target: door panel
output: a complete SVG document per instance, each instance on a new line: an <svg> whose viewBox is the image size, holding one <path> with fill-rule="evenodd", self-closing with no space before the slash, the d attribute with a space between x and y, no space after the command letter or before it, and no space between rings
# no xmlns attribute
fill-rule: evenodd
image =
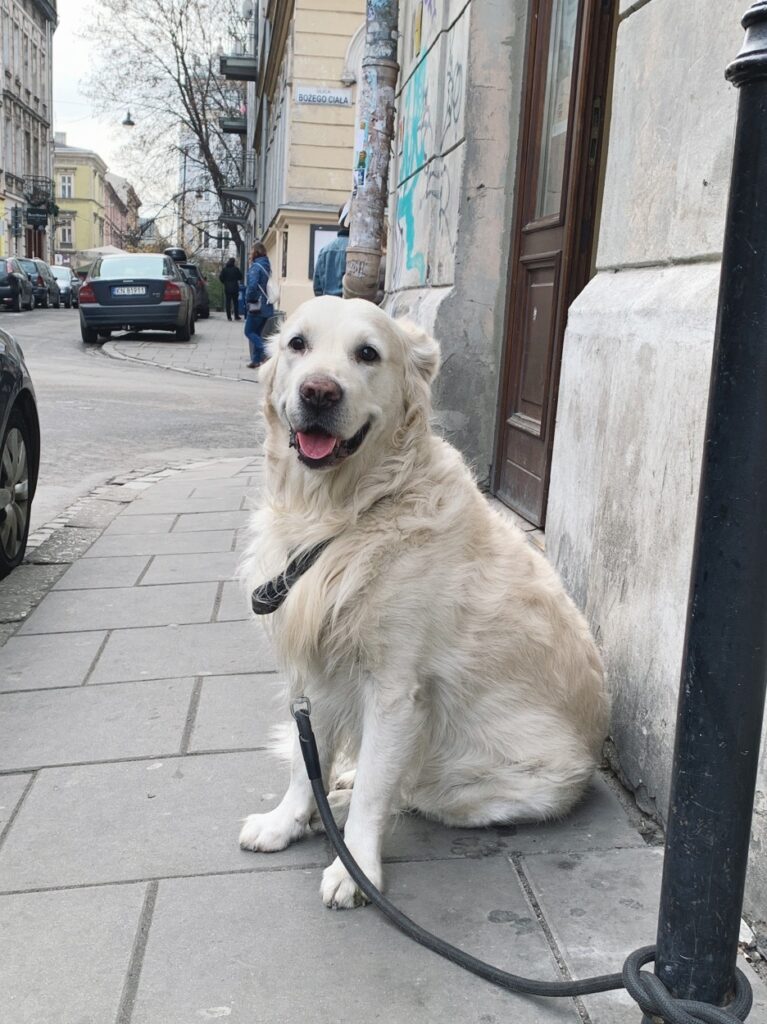
<svg viewBox="0 0 767 1024"><path fill-rule="evenodd" d="M600 134L594 135L594 109L600 129L615 0L532 0L518 181L519 185L511 263L499 433L496 452L495 490L499 497L535 525L544 524L561 352L567 306L587 282L590 264L581 247L578 258L573 258L576 245L592 251L593 217L584 236L583 211L593 211L599 158Z"/></svg>

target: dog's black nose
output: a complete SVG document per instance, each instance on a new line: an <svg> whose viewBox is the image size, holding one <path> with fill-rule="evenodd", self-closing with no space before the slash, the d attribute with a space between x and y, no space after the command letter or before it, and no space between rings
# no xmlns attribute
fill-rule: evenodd
<svg viewBox="0 0 767 1024"><path fill-rule="evenodd" d="M338 382L329 377L321 376L313 376L306 379L299 388L300 397L304 404L317 411L327 409L338 403L343 396L343 390Z"/></svg>

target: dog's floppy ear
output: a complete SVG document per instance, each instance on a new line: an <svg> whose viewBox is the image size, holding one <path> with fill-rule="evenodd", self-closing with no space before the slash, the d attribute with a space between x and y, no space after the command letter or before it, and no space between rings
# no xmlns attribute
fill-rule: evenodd
<svg viewBox="0 0 767 1024"><path fill-rule="evenodd" d="M413 368L419 377L429 385L436 376L440 365L440 350L439 343L418 325L405 319L395 321L405 337L406 345L406 353Z"/></svg>

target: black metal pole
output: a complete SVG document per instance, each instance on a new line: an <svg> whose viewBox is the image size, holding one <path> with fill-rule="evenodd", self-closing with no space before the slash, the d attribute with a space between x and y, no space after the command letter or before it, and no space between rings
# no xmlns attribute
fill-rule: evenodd
<svg viewBox="0 0 767 1024"><path fill-rule="evenodd" d="M767 0L758 0L743 17L746 36L743 49L727 70L727 78L740 88L730 192L723 251L718 312L681 685L657 942L656 973L674 996L724 1005L732 994L767 677Z"/></svg>

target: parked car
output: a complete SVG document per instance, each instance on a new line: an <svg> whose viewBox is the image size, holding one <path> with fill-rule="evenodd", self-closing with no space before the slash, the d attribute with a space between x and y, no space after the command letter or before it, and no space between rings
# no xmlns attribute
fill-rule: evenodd
<svg viewBox="0 0 767 1024"><path fill-rule="evenodd" d="M187 263L187 255L184 249L180 247L169 247L164 250L164 255L168 256L176 263Z"/></svg>
<svg viewBox="0 0 767 1024"><path fill-rule="evenodd" d="M70 267L55 265L50 268L53 275L56 278L59 288L61 300L66 308L77 307L77 295L79 291L81 282L79 278Z"/></svg>
<svg viewBox="0 0 767 1024"><path fill-rule="evenodd" d="M188 341L194 332L194 291L171 258L164 254L131 254L106 256L96 260L81 287L78 296L82 339L88 343L96 342L99 337L108 338L113 330L165 330L175 332L177 340Z"/></svg>
<svg viewBox="0 0 767 1024"><path fill-rule="evenodd" d="M34 291L35 305L46 308L51 305L55 308L59 308L61 303L60 293L57 280L53 275L50 266L39 258L19 258L19 262L28 275L32 283Z"/></svg>
<svg viewBox="0 0 767 1024"><path fill-rule="evenodd" d="M0 260L0 303L18 313L24 308L31 310L34 305L34 292L32 282L16 257L9 257Z"/></svg>
<svg viewBox="0 0 767 1024"><path fill-rule="evenodd" d="M10 334L0 328L0 579L6 576L24 557L30 525L31 507L37 484L40 455L40 431L34 391L21 349Z"/></svg>
<svg viewBox="0 0 767 1024"><path fill-rule="evenodd" d="M203 319L207 319L210 315L210 302L207 284L207 280L202 273L197 265L187 262L177 263L177 264L195 291L195 309L197 317Z"/></svg>

